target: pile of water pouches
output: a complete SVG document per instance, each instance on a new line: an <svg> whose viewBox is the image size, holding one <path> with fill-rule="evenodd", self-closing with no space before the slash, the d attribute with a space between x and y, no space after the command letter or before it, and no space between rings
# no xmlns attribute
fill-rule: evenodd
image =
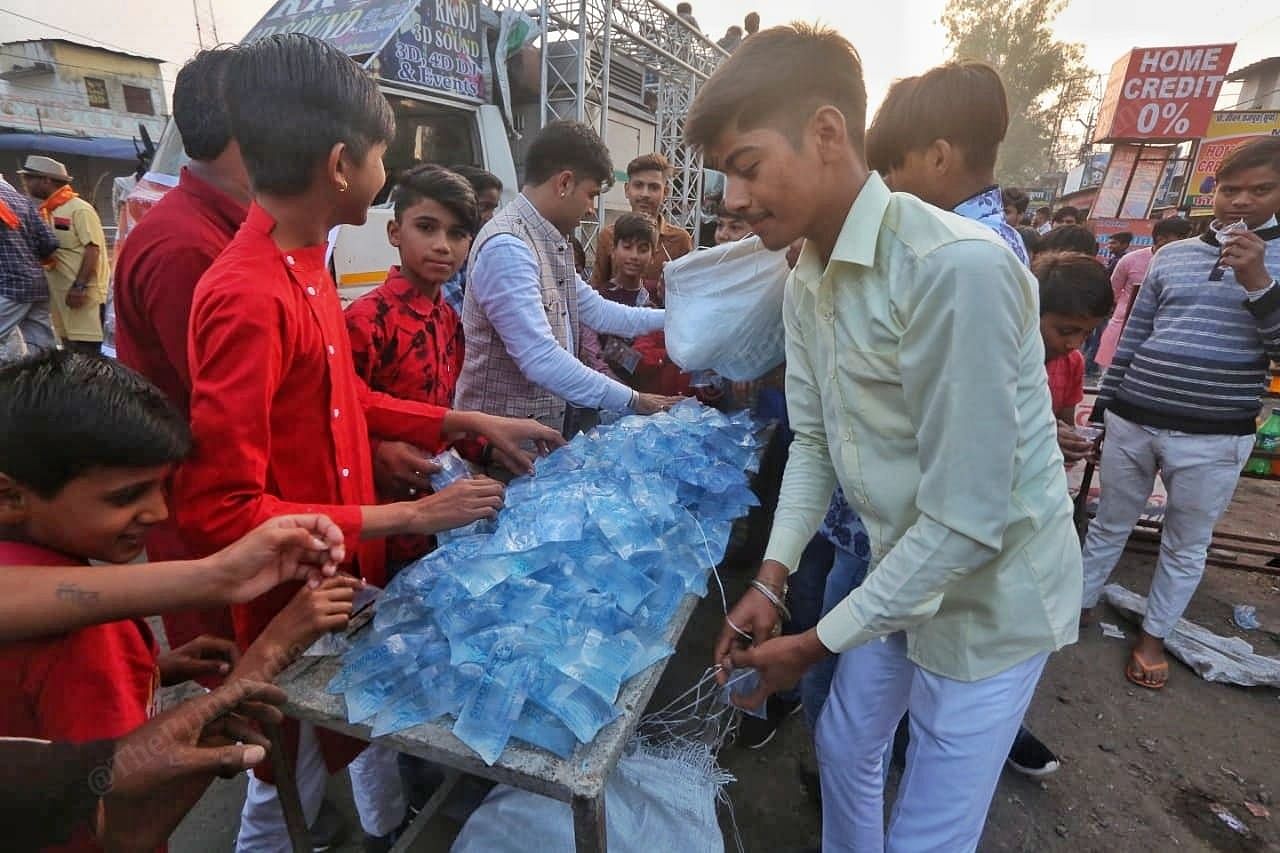
<svg viewBox="0 0 1280 853"><path fill-rule="evenodd" d="M674 652L664 637L685 594L706 595L709 573L724 557L733 522L759 503L747 484L747 472L756 470L758 445L749 413L727 415L687 400L666 413L647 417L629 416L576 438L536 464L536 475L515 480L508 487L505 507L487 533L447 539L437 550L403 570L383 592L371 627L357 635L328 691L344 695L350 722L369 724L375 737L452 715L454 734L492 765L512 737L565 758L620 715L615 704L624 683Z"/></svg>

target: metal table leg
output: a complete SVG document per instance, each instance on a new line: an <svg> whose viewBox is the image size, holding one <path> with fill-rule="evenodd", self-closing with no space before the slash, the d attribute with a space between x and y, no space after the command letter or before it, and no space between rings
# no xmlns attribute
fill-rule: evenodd
<svg viewBox="0 0 1280 853"><path fill-rule="evenodd" d="M571 805L573 813L576 853L607 853L606 819L604 793L603 789L597 797L574 797Z"/></svg>
<svg viewBox="0 0 1280 853"><path fill-rule="evenodd" d="M392 848L390 853L405 853L412 848L423 834L431 820L443 805L461 777L461 773L453 769L446 769L444 779Z"/></svg>
<svg viewBox="0 0 1280 853"><path fill-rule="evenodd" d="M311 853L311 844L307 832L306 821L294 772L295 757L289 754L285 747L285 741L280 724L264 723L264 729L271 743L270 757L275 777L275 783L293 853Z"/></svg>

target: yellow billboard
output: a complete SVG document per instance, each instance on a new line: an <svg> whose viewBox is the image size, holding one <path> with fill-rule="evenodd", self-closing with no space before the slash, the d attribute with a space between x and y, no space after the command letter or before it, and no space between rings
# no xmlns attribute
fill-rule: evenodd
<svg viewBox="0 0 1280 853"><path fill-rule="evenodd" d="M1216 184L1214 176L1222 160L1239 146L1251 139L1262 136L1280 136L1280 110L1214 111L1205 135L1198 145L1193 169L1186 186L1186 202L1192 216L1211 214L1213 195Z"/></svg>

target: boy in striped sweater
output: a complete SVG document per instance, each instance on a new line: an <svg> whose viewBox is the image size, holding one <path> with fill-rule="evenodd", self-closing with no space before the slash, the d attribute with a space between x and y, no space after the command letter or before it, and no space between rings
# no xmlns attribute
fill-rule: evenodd
<svg viewBox="0 0 1280 853"><path fill-rule="evenodd" d="M1156 256L1140 291L1112 364L1104 378L1092 418L1105 418L1107 434L1101 462L1103 489L1100 505L1084 544L1084 609L1092 609L1146 503L1158 470L1167 488L1168 498L1162 540L1141 635L1126 668L1126 677L1137 685L1158 690L1169 678L1163 641L1182 615L1201 579L1214 526L1231 501L1241 470L1250 454L1270 359L1280 359L1280 233L1275 213L1280 207L1280 138L1268 137L1246 144L1224 159L1218 171L1212 228L1202 237L1169 244ZM1236 232L1221 230L1240 221L1249 229Z"/></svg>

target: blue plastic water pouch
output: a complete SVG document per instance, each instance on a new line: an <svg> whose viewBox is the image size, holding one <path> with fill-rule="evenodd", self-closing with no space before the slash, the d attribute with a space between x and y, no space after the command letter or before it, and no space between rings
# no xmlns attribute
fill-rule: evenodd
<svg viewBox="0 0 1280 853"><path fill-rule="evenodd" d="M606 636L597 630L591 629L579 637L571 639L566 645L549 653L545 659L562 673L588 687L610 703L615 702L623 678L637 649L626 641Z"/></svg>
<svg viewBox="0 0 1280 853"><path fill-rule="evenodd" d="M497 761L511 736L526 699L533 662L528 659L512 663L506 663L493 672L486 672L463 707L453 727L453 734L476 752L490 766Z"/></svg>
<svg viewBox="0 0 1280 853"><path fill-rule="evenodd" d="M614 552L626 560L640 551L655 550L659 548L655 534L648 524L635 510L625 497L616 493L590 496L588 503L591 519L601 532Z"/></svg>
<svg viewBox="0 0 1280 853"><path fill-rule="evenodd" d="M731 700L740 699L749 696L759 689L761 682L759 673L755 669L747 668L734 671L721 692L721 703L735 707L739 707ZM767 701L755 709L739 708L743 713L759 719L767 719Z"/></svg>
<svg viewBox="0 0 1280 853"><path fill-rule="evenodd" d="M673 655L675 650L670 644L658 639L643 637L632 631L626 631L617 635L617 639L625 642L633 648L632 657L624 674L622 680L624 684L631 679L651 666Z"/></svg>
<svg viewBox="0 0 1280 853"><path fill-rule="evenodd" d="M394 634L385 638L371 647L347 658L342 669L327 685L326 690L331 694L341 693L358 681L368 678L385 670L398 670L411 664L415 659L417 650L421 643L415 635Z"/></svg>
<svg viewBox="0 0 1280 853"><path fill-rule="evenodd" d="M538 667L529 691L533 701L562 721L582 743L589 743L604 726L616 719L620 712L596 693L553 668L543 664Z"/></svg>
<svg viewBox="0 0 1280 853"><path fill-rule="evenodd" d="M364 722L372 718L387 705L388 700L399 690L405 686L405 672L394 670L383 672L361 680L346 688L343 693L347 709L348 722L354 724Z"/></svg>
<svg viewBox="0 0 1280 853"><path fill-rule="evenodd" d="M526 701L512 732L512 736L534 747L543 749L561 758L567 759L572 755L578 744L576 736L560 719L533 701Z"/></svg>
<svg viewBox="0 0 1280 853"><path fill-rule="evenodd" d="M443 633L451 642L497 622L501 619L503 608L501 603L482 598L454 601L448 608L436 610L436 618Z"/></svg>

